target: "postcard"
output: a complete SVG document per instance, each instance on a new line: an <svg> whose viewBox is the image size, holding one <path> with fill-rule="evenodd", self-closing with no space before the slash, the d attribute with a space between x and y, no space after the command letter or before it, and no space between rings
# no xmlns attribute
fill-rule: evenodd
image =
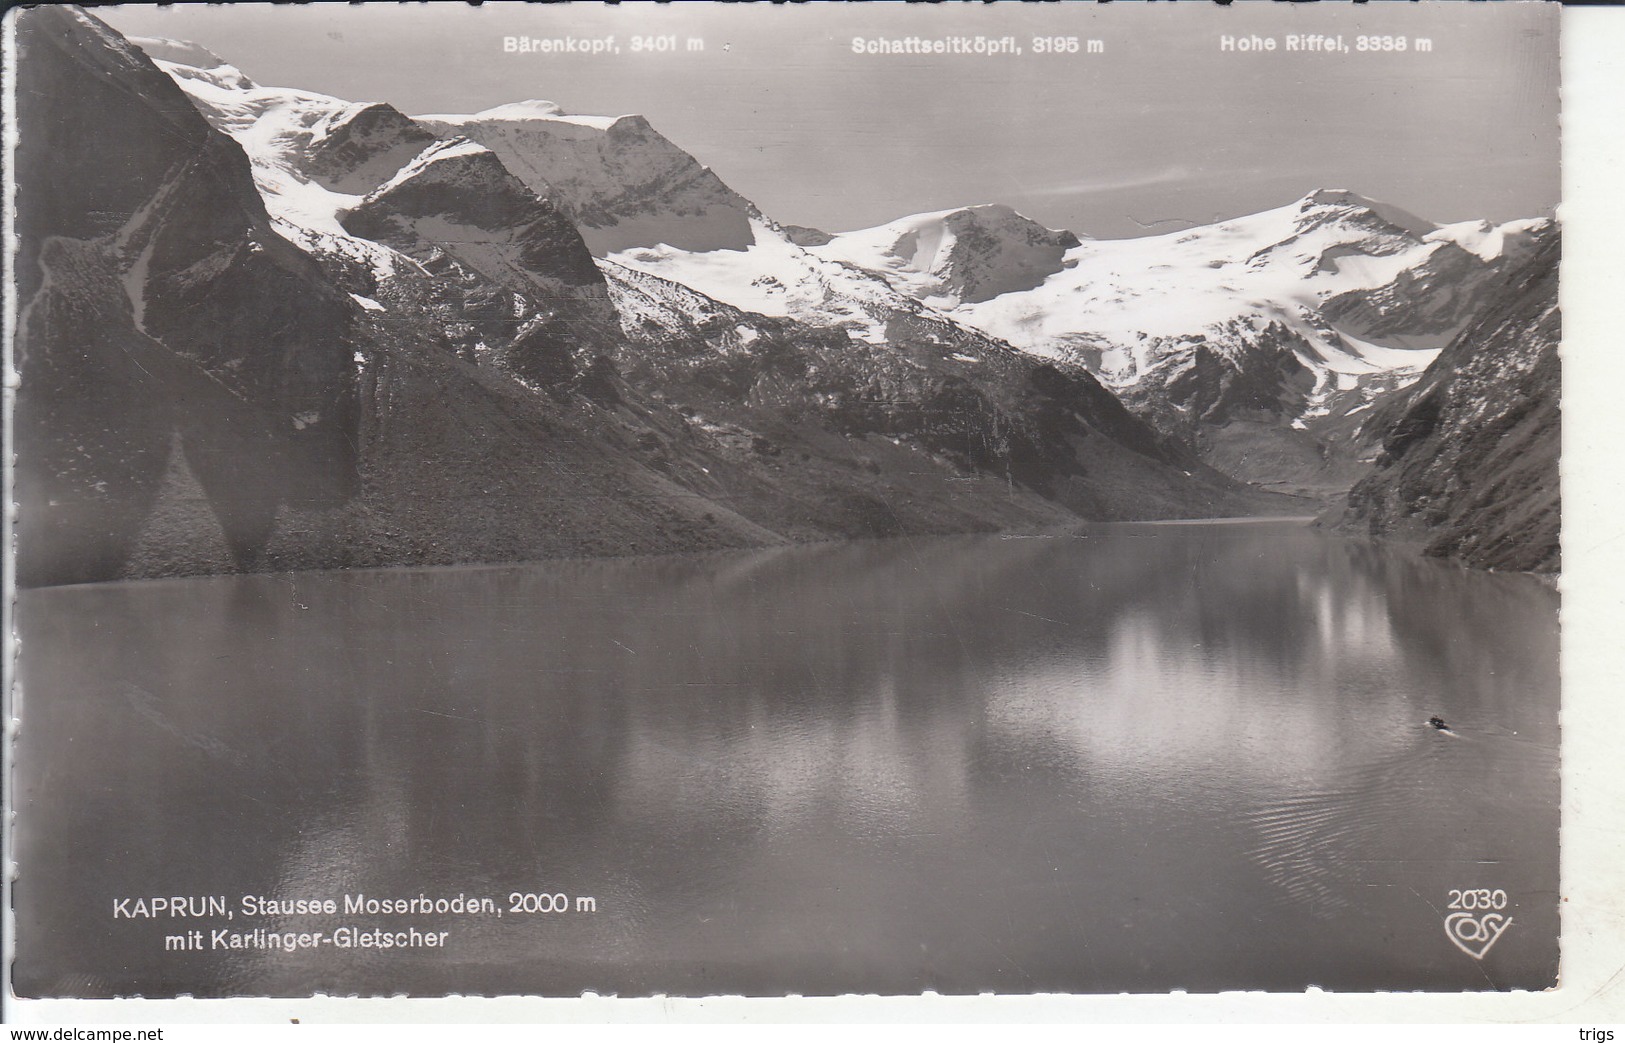
<svg viewBox="0 0 1625 1043"><path fill-rule="evenodd" d="M9 14L15 206L15 524L12 991L22 998L913 995L1547 990L1558 984L1560 769L1559 7L1552 5L993 5L43 6Z"/></svg>

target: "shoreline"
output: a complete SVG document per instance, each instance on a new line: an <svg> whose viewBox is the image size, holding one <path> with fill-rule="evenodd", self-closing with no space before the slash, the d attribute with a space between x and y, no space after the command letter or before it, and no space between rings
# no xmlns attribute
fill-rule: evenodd
<svg viewBox="0 0 1625 1043"><path fill-rule="evenodd" d="M420 573L531 568L563 563L626 562L638 560L693 559L845 544L941 539L976 538L1007 540L1090 539L1090 530L1147 527L1185 528L1280 524L1314 530L1318 515L1259 515L1201 518L1105 521L1086 521L1078 525L1047 531L970 531L786 540L757 546L716 547L620 554L575 554L526 559L418 564L409 563L380 565L225 571L153 576L138 576L84 583L16 587L17 597L37 592L203 580L261 577L272 578L341 574ZM1432 558L1419 552L1422 545L1413 541L1384 539L1327 529L1324 535L1411 552L1413 556L1488 575L1520 574L1536 577L1558 589L1558 575L1543 573L1512 573L1505 570L1478 569L1447 558Z"/></svg>

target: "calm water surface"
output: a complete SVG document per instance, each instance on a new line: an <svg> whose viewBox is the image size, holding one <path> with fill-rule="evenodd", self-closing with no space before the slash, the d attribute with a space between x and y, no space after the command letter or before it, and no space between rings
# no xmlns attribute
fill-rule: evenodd
<svg viewBox="0 0 1625 1043"><path fill-rule="evenodd" d="M18 991L26 995L645 994L1295 989L1484 989L1551 985L1557 961L1557 595L1528 577L1481 574L1279 524L1096 527L1080 538L896 540L693 557L558 562L519 567L214 578L33 590L20 598L24 726L19 761ZM505 910L512 891L571 895L568 914L245 916L239 898L489 896ZM164 935L196 930L324 932L347 926L447 931L445 948L165 951ZM1503 889L1513 923L1479 961L1445 935L1450 890ZM114 917L118 897L224 896L235 916L183 920Z"/></svg>

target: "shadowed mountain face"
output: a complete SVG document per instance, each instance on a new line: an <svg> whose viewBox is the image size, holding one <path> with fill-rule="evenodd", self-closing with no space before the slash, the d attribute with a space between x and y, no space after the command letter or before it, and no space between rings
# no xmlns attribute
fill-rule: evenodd
<svg viewBox="0 0 1625 1043"><path fill-rule="evenodd" d="M1164 442L1086 374L1062 372L946 320L872 278L857 321L809 322L734 309L696 291L594 259L572 221L475 141L439 137L391 108L258 85L210 54L197 66L153 62L93 17L67 7L20 17L21 377L17 414L20 578L29 585L241 570L475 562L763 545L798 539L1060 527L1088 518L1200 516L1292 507L1236 484Z"/></svg>
<svg viewBox="0 0 1625 1043"><path fill-rule="evenodd" d="M517 375L550 386L573 378L586 359L607 347L615 321L604 280L570 221L509 174L492 152L465 140L436 141L342 217L345 230L427 264L449 257L467 280L491 290L505 290L523 304L506 312L522 320L497 341L502 365Z"/></svg>
<svg viewBox="0 0 1625 1043"><path fill-rule="evenodd" d="M353 107L336 114L326 125L318 127L303 166L314 181L333 191L343 193L366 193L387 180L438 139L387 103Z"/></svg>
<svg viewBox="0 0 1625 1043"><path fill-rule="evenodd" d="M1557 294L1560 241L1556 228L1549 228L1511 282L1514 289L1450 344L1416 384L1369 417L1361 435L1382 447L1374 472L1352 488L1341 524L1352 530L1419 541L1429 555L1452 557L1478 567L1555 573L1560 565L1560 322Z"/></svg>
<svg viewBox="0 0 1625 1043"><path fill-rule="evenodd" d="M16 414L21 582L59 582L105 578L129 558L174 453L183 458L215 517L234 566L252 566L281 507L331 507L355 492L352 304L324 279L316 263L273 232L240 148L209 129L172 81L103 24L70 8L39 8L19 19L18 114L19 297L22 307L17 351L22 384Z"/></svg>

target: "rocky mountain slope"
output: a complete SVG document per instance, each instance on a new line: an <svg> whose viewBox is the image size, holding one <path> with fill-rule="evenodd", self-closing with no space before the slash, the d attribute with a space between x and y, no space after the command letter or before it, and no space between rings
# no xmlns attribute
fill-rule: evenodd
<svg viewBox="0 0 1625 1043"><path fill-rule="evenodd" d="M489 150L465 139L435 141L341 216L341 227L362 239L394 248L431 274L437 266L455 267L459 280L477 291L474 301L464 294L464 316L478 315L477 337L471 350L486 349L500 366L519 376L549 386L573 379L583 364L607 351L615 319L604 280L572 224L555 208L526 189ZM423 282L398 270L380 281Z"/></svg>
<svg viewBox="0 0 1625 1043"><path fill-rule="evenodd" d="M1511 281L1515 287L1445 348L1417 383L1371 414L1361 435L1381 447L1374 472L1351 489L1340 523L1348 530L1420 542L1427 554L1454 558L1478 567L1555 573L1560 567L1560 320L1557 294L1560 241L1555 227L1542 232Z"/></svg>
<svg viewBox="0 0 1625 1043"><path fill-rule="evenodd" d="M1084 517L1103 520L1301 511L1301 502L1255 493L1207 467L1186 449L1158 436L1088 375L1064 372L918 308L883 315L882 337L864 338L843 327L821 327L733 308L678 283L606 262L605 269L628 341L616 364L631 384L653 388L697 422L775 459L785 447L796 447L802 464L842 443L860 439L870 453L899 457L897 466L914 475L931 460L951 467L955 501L976 486L978 475L992 475L1012 488L1026 487ZM872 455L861 466L879 473Z"/></svg>
<svg viewBox="0 0 1625 1043"><path fill-rule="evenodd" d="M1085 373L1065 373L941 318L869 274L848 318L810 323L733 308L696 291L595 259L565 207L537 194L492 151L466 137L444 137L387 106L263 86L191 45L148 41L157 64L87 13L47 7L21 17L19 209L24 212L17 422L20 579L30 584L251 569L491 561L758 545L793 539L1063 526L1076 519L1237 513L1282 506L1212 471L1154 434Z"/></svg>

